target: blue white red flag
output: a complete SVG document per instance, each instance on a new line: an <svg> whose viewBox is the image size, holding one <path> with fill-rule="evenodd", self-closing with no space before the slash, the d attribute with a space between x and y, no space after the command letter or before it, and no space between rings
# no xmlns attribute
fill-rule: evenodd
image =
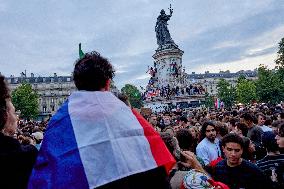
<svg viewBox="0 0 284 189"><path fill-rule="evenodd" d="M146 171L163 165L168 170L172 167L175 162L159 135L147 121L137 112L133 111L110 92L97 92L79 91L73 93L52 118L45 133L41 148L29 182L28 188L95 188L130 175Z"/></svg>

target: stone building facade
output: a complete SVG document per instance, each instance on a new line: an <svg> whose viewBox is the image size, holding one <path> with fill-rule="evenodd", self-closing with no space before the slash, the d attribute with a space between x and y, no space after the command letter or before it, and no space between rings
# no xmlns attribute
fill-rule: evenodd
<svg viewBox="0 0 284 189"><path fill-rule="evenodd" d="M22 83L26 82L32 85L32 88L36 91L39 96L39 109L40 113L39 118L44 118L54 114L58 110L61 105L69 96L73 91L77 90L73 81L72 76L58 76L55 72L53 76L44 77L38 76L40 77L36 77L32 73L29 78L23 72L20 77L16 77L12 76L5 78L9 84L9 86L12 91L18 87ZM116 94L118 91L115 86L111 88L112 92Z"/></svg>
<svg viewBox="0 0 284 189"><path fill-rule="evenodd" d="M242 75L251 80L256 80L257 78L257 70L245 70L247 71L242 70L235 73L231 73L230 71L221 71L218 73L211 73L208 71L207 71L203 74L197 74L194 72L190 73L192 74L187 74L186 78L188 83L194 83L202 85L208 93L215 96L217 93L217 84L221 78L222 78L228 81L232 86L236 86L237 81L240 76Z"/></svg>
<svg viewBox="0 0 284 189"><path fill-rule="evenodd" d="M40 117L45 117L54 114L65 100L66 100L71 93L76 90L76 88L71 76L59 76L58 77L56 73L52 76L46 77L36 77L32 73L30 77L28 77L23 74L19 77L17 77L11 76L6 78L12 91L17 88L20 84L26 82L32 85L32 88L36 91L39 96L39 105Z"/></svg>

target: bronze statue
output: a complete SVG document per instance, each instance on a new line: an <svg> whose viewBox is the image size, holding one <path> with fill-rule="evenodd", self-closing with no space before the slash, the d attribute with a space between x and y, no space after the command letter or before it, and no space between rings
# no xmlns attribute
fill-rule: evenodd
<svg viewBox="0 0 284 189"><path fill-rule="evenodd" d="M167 21L170 20L171 15L172 17L173 10L170 5L169 11L170 9L170 14L168 15L164 13L166 12L162 9L159 16L158 16L155 28L156 36L157 40L157 44L158 44L160 48L164 45L167 44L174 44L174 42L171 37L170 34L170 33L167 27Z"/></svg>

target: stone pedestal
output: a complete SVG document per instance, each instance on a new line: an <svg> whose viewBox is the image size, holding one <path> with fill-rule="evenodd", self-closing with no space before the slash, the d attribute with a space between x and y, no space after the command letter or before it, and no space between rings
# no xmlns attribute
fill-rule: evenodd
<svg viewBox="0 0 284 189"><path fill-rule="evenodd" d="M157 49L155 54L153 55L154 61L154 66L157 70L155 78L156 78L155 87L161 88L164 87L169 86L170 88L177 87L175 86L181 87L182 85L182 71L183 73L182 64L182 56L184 52L178 48L178 46L174 44L168 44L167 46L163 46Z"/></svg>

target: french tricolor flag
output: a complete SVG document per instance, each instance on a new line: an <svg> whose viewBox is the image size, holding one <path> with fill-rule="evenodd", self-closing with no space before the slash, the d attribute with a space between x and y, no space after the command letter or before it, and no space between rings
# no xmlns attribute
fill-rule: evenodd
<svg viewBox="0 0 284 189"><path fill-rule="evenodd" d="M30 178L28 188L95 188L130 175L146 171L163 165L169 171L175 162L159 135L145 119L137 112L133 111L110 92L98 92L78 91L73 93L52 118L45 133L41 148L35 165Z"/></svg>

